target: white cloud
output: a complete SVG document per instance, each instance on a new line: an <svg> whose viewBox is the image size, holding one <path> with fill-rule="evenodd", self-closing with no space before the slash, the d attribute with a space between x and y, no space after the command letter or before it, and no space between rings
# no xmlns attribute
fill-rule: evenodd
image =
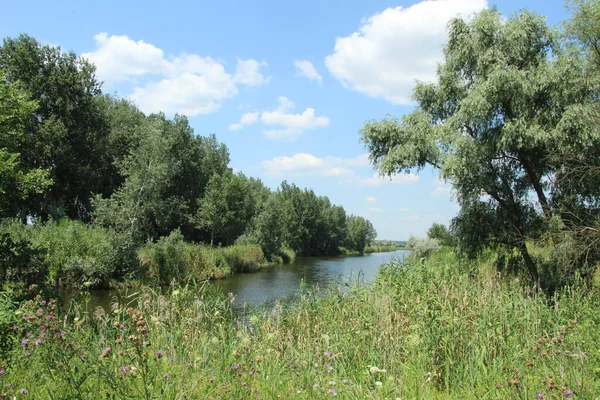
<svg viewBox="0 0 600 400"><path fill-rule="evenodd" d="M412 215L405 217L401 218L402 220L409 221L417 221L421 220L421 216L419 215Z"/></svg>
<svg viewBox="0 0 600 400"><path fill-rule="evenodd" d="M402 212L408 212L412 210L409 208L401 207L399 208L394 209L395 211Z"/></svg>
<svg viewBox="0 0 600 400"><path fill-rule="evenodd" d="M417 175L410 173L404 173L400 174L396 174L391 177L380 176L379 174L374 174L372 177L368 178L361 179L360 183L364 185L371 186L378 186L386 184L404 184L415 183L419 181L419 177Z"/></svg>
<svg viewBox="0 0 600 400"><path fill-rule="evenodd" d="M487 7L487 0L426 0L406 8L402 7L389 8L365 20L359 30L348 36L336 38L333 54L329 55L324 59L329 72L347 88L375 97L381 97L395 104L411 104L410 96L416 80L431 81L435 78L435 71L437 63L443 60L442 53L443 44L446 39L446 28L449 21L456 16L468 16Z"/></svg>
<svg viewBox="0 0 600 400"><path fill-rule="evenodd" d="M236 74L234 78L235 82L242 83L249 86L259 86L268 83L272 77L266 77L262 75L260 71L259 71L261 67L266 67L268 64L265 62L259 62L253 59L243 60L238 58L237 63L237 67Z"/></svg>
<svg viewBox="0 0 600 400"><path fill-rule="evenodd" d="M271 160L261 162L261 166L267 175L272 176L296 176L307 175L330 176L335 176L350 175L354 172L340 164L333 164L321 158L319 158L307 153L298 153L290 157L286 156L275 157Z"/></svg>
<svg viewBox="0 0 600 400"><path fill-rule="evenodd" d="M298 75L300 75L316 81L320 84L322 83L322 77L316 70L314 66L310 61L306 60L295 60L294 64L297 70Z"/></svg>
<svg viewBox="0 0 600 400"><path fill-rule="evenodd" d="M228 73L222 63L210 57L202 57L196 54L183 53L176 57L166 57L162 49L141 40L135 41L126 36L113 35L109 36L105 33L100 33L94 36L96 51L81 54L86 58L96 65L98 78L109 82L124 81L144 82L134 88L130 98L146 113L162 111L168 114L183 113L191 116L212 113L219 109L223 101L238 94L238 84L257 86L268 82L269 78L262 75L259 69L266 66L266 62L259 62L253 59L237 59L237 67L235 75Z"/></svg>
<svg viewBox="0 0 600 400"><path fill-rule="evenodd" d="M119 81L128 80L133 76L138 76L155 73L161 73L165 66L163 50L141 40L136 42L130 39L126 36L113 35L109 37L106 33L100 33L94 36L94 40L98 48L94 52L84 53L80 56L87 59L96 65L98 79L110 81Z"/></svg>
<svg viewBox="0 0 600 400"><path fill-rule="evenodd" d="M258 120L258 112L253 112L255 113L247 113L243 114L241 118L239 123L236 123L229 125L229 129L232 130L239 130L241 129L245 126L253 124L257 122Z"/></svg>
<svg viewBox="0 0 600 400"><path fill-rule="evenodd" d="M279 105L277 109L270 111L264 111L261 116L261 121L264 125L271 126L282 126L280 128L263 131L265 135L274 139L287 140L293 139L299 135L302 131L319 127L329 126L329 118L320 116L316 117L314 108L306 108L302 114L294 114L289 112L295 108L294 103L284 96L278 97Z"/></svg>
<svg viewBox="0 0 600 400"><path fill-rule="evenodd" d="M384 211L385 210L376 207L373 207L369 208L370 213L371 212L378 213L383 213Z"/></svg>
<svg viewBox="0 0 600 400"><path fill-rule="evenodd" d="M368 196L367 201L371 203L376 203L378 201L377 198L373 197L369 197Z"/></svg>

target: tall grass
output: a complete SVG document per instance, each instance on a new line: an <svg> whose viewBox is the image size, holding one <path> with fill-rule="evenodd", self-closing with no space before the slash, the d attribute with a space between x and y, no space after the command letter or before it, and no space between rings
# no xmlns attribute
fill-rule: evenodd
<svg viewBox="0 0 600 400"><path fill-rule="evenodd" d="M16 316L18 328L13 331L13 350L0 363L0 391L12 397L24 388L32 398L51 398L59 392L63 398L103 398L111 395L121 398L262 398L313 398L334 397L353 399L500 399L571 398L592 399L600 393L600 355L597 345L600 339L600 293L571 287L549 298L528 289L519 280L503 278L488 267L494 261L491 254L478 263L460 264L450 251L436 253L428 260L386 264L374 284L330 289L324 294L304 288L298 302L288 306L277 305L269 312L252 316L249 322L240 323L231 315L230 300L208 284L198 288L180 287L163 294L146 288L133 304L115 303L111 310L97 310L92 316L73 310L66 316L38 297L22 305ZM40 323L53 339L40 339ZM24 349L21 340L29 341ZM36 347L34 340L43 340Z"/></svg>

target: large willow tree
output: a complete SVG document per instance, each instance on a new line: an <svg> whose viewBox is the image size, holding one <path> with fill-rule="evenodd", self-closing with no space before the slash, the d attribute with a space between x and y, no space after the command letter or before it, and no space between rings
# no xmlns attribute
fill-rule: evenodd
<svg viewBox="0 0 600 400"><path fill-rule="evenodd" d="M539 237L542 227L557 214L552 198L552 181L560 167L552 156L558 151L576 150L590 142L589 132L584 135L576 128L577 115L585 112L585 105L593 103L592 88L579 58L563 55L567 51L560 48L555 31L547 27L543 18L528 12L521 12L506 20L495 10L485 10L469 21L457 19L449 23L447 43L444 50L445 61L438 67L436 83L418 83L413 95L419 107L399 120L392 118L367 123L361 132L372 162L384 174L389 175L430 165L439 170L441 176L452 183L461 210L452 227L459 239L461 248L474 255L485 246L498 246L518 252L522 258L522 264L534 283L540 280L539 267L527 246L529 240Z"/></svg>

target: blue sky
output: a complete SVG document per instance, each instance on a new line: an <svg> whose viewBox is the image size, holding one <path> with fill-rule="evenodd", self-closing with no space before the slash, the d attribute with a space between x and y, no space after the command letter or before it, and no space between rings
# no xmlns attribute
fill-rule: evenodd
<svg viewBox="0 0 600 400"><path fill-rule="evenodd" d="M132 98L144 112L162 111L187 114L197 135L214 134L230 148L232 168L260 178L273 189L284 179L328 197L351 213L369 218L377 229L379 239L406 239L410 234L423 235L433 222L448 223L458 210L448 186L438 181L436 173L428 169L419 173L397 176L393 180L378 178L369 164L358 133L365 121L390 115L400 117L414 108L408 99L415 79L432 80L436 61L440 61L446 21L458 14L467 15L486 7L495 6L507 16L524 7L546 16L549 24L554 25L568 17L563 0L488 1L484 0L392 1L247 1L153 1L51 2L36 1L4 3L0 37L26 33L46 44L58 45L96 62L98 75L104 82L104 91Z"/></svg>

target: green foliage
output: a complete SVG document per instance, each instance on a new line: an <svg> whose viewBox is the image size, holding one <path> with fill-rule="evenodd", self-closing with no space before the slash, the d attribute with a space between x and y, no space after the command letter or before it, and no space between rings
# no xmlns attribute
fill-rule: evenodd
<svg viewBox="0 0 600 400"><path fill-rule="evenodd" d="M43 252L45 261L48 267L50 283L63 286L88 287L96 288L108 287L111 281L135 277L137 272L137 267L133 245L128 237L96 226L86 225L78 221L72 221L65 218L56 222L50 222L30 228L32 242L36 248Z"/></svg>
<svg viewBox="0 0 600 400"><path fill-rule="evenodd" d="M115 396L122 398L249 398L330 397L370 399L402 398L455 399L461 398L518 399L536 398L539 392L546 398L567 398L594 398L600 390L597 374L600 358L597 350L600 300L597 293L587 293L575 287L559 291L551 298L525 292L517 279L501 279L490 267L488 258L475 262L459 262L452 251L444 250L423 261L393 262L383 267L373 285L352 285L342 294L335 288L317 292L305 289L292 305L277 305L273 311L244 316L244 320L233 318L229 299L211 285L196 287L175 287L164 292L142 289L133 297L119 299L107 310L86 314L75 306L63 311L41 296L22 303L13 316L18 327L10 341L9 355L0 357L1 393L18 397L22 388L33 398L45 398L57 393L70 398L101 398Z"/></svg>
<svg viewBox="0 0 600 400"><path fill-rule="evenodd" d="M44 260L43 252L34 246L30 240L32 228L24 227L18 223L11 223L5 222L0 225L0 288L6 282L22 284L26 286L35 283L45 282L47 273L47 265Z"/></svg>
<svg viewBox="0 0 600 400"><path fill-rule="evenodd" d="M26 34L15 38L5 38L0 49L0 68L5 74L2 80L11 85L20 85L30 101L38 107L29 110L24 121L27 134L20 137L9 151L20 154L24 170L44 169L48 171L53 184L52 190L19 207L19 214L44 217L68 215L72 218L87 218L89 211L89 200L92 193L109 193L113 188L105 185L104 172L111 168L112 160L107 155L108 123L94 98L100 94L100 85L95 78L93 65L71 53L64 53L60 49L42 45Z"/></svg>
<svg viewBox="0 0 600 400"><path fill-rule="evenodd" d="M427 232L427 237L431 239L436 239L440 245L445 246L453 246L455 243L455 239L450 231L446 227L445 225L437 223L433 223Z"/></svg>
<svg viewBox="0 0 600 400"><path fill-rule="evenodd" d="M164 286L173 283L183 283L189 280L197 281L222 278L232 273L249 272L257 270L266 266L266 259L260 247L256 245L236 245L223 248L215 248L208 246L186 243L180 231L174 231L168 236L162 238L155 243L149 243L138 250L138 259L148 276L158 284Z"/></svg>
<svg viewBox="0 0 600 400"><path fill-rule="evenodd" d="M552 156L554 152L593 154L600 137L594 124L581 123L591 119L583 117L597 112L594 80L586 77L584 63L558 47L556 33L547 26L543 18L528 12L519 12L506 21L498 10L484 10L468 22L457 18L449 24L447 43L444 50L445 61L437 70L437 83L419 83L413 93L419 107L401 120L391 119L367 123L360 133L370 152L370 158L382 173L389 175L430 165L440 170L440 176L452 184L461 208L459 216L453 221L452 230L458 237L460 249L473 256L488 246L498 246L519 251L523 267L533 282L539 283L539 267L527 249L526 242L540 237L545 231L544 224L560 211L553 205L553 175L565 165Z"/></svg>
<svg viewBox="0 0 600 400"><path fill-rule="evenodd" d="M219 144L214 136L206 137L195 136L186 117L177 116L172 120L166 119L164 115L150 115L143 124L144 134L140 146L121 163L121 172L126 178L122 186L109 198L96 197L93 201L95 222L131 236L136 243L143 243L148 240L154 240L167 235L175 229L180 229L191 237L195 235L188 222L189 216L196 213L196 199L202 196L211 176L224 173L230 158L226 146Z"/></svg>
<svg viewBox="0 0 600 400"><path fill-rule="evenodd" d="M374 228L370 222L364 218L359 216L350 215L347 219L347 237L346 242L349 249L359 252L362 255L365 249L375 238L377 234Z"/></svg>

